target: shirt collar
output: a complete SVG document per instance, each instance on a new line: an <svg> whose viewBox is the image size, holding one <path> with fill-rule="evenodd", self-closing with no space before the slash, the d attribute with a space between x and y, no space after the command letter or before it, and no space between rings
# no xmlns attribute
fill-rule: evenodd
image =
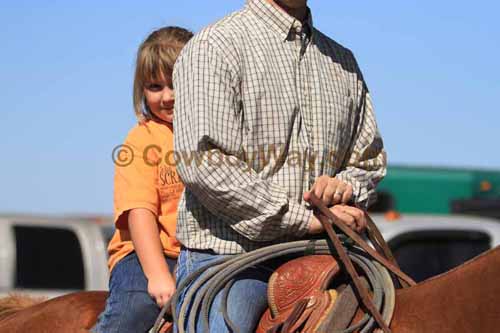
<svg viewBox="0 0 500 333"><path fill-rule="evenodd" d="M308 7L307 17L304 23L291 16L282 10L278 9L266 0L247 0L247 5L253 13L254 12L259 19L282 35L284 40L288 39L291 31L301 31L302 29L311 36L313 32L313 23L311 11Z"/></svg>

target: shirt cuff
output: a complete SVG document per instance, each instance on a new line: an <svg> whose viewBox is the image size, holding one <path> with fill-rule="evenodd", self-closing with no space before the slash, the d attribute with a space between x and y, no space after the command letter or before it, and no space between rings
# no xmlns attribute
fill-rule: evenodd
<svg viewBox="0 0 500 333"><path fill-rule="evenodd" d="M373 202L373 196L366 188L366 186L363 187L361 183L353 177L343 171L335 176L337 178L351 185L353 189L353 195L352 200L355 204L358 207L366 210Z"/></svg>

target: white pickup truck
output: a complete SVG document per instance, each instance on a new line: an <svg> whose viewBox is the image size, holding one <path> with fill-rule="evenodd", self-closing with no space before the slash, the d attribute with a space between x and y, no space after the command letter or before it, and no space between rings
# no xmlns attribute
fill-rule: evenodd
<svg viewBox="0 0 500 333"><path fill-rule="evenodd" d="M383 215L373 215L374 220L393 252L402 270L411 276L415 281L419 282L436 275L443 273L488 250L500 245L500 221L491 218L479 217L467 215L442 215L404 214L396 218L389 219Z"/></svg>
<svg viewBox="0 0 500 333"><path fill-rule="evenodd" d="M113 232L112 224L99 225L84 219L74 219L46 217L12 216L0 216L0 297L10 292L21 292L52 297L79 290L107 290L109 276L107 266L107 257L106 246ZM391 219L379 214L373 214L372 217L392 249L402 269L417 281L421 281L427 278L446 271L487 250L500 245L500 224L497 220L481 217L453 215L405 215Z"/></svg>
<svg viewBox="0 0 500 333"><path fill-rule="evenodd" d="M109 276L107 266L106 242L112 227L106 227L80 219L11 215L13 216L0 216L0 297L12 292L19 292L52 297L79 290L107 290Z"/></svg>

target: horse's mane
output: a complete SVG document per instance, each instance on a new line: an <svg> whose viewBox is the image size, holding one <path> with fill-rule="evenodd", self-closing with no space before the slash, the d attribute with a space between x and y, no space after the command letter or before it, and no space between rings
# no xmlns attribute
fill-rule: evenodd
<svg viewBox="0 0 500 333"><path fill-rule="evenodd" d="M17 312L28 307L35 305L47 300L47 298L43 297L33 297L25 295L19 294L9 294L9 296L0 299L0 318L4 317Z"/></svg>

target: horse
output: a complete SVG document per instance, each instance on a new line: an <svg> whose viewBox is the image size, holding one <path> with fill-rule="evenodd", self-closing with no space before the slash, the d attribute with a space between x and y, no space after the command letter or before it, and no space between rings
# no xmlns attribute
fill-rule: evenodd
<svg viewBox="0 0 500 333"><path fill-rule="evenodd" d="M409 288L397 290L395 312L390 327L392 333L420 333L425 332L458 333L492 332L497 331L500 326L500 312L497 305L497 300L500 296L500 284L498 280L500 273L500 247L497 247L443 274L429 279ZM86 333L95 324L98 314L104 309L107 292L78 292L46 301L20 304L16 310L12 305L5 305L6 301L0 301L0 333L30 332L35 333L65 333L69 332Z"/></svg>

